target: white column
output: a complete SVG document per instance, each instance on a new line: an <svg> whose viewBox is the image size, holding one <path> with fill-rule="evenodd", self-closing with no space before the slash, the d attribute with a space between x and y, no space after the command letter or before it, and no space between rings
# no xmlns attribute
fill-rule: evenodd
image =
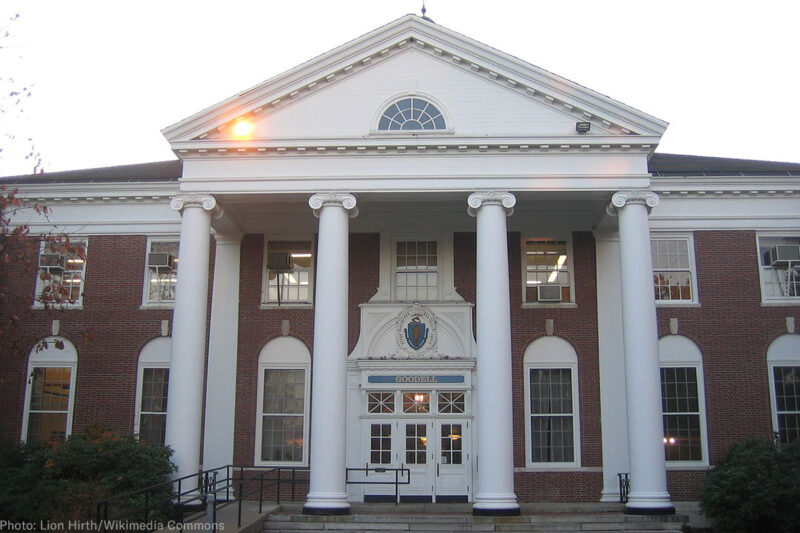
<svg viewBox="0 0 800 533"><path fill-rule="evenodd" d="M470 195L468 202L470 215L477 216L477 280L476 303L477 341L477 450L478 472L477 491L473 508L474 514L489 515L519 515L519 507L514 489L510 308L506 217L512 213L516 200L512 194L505 192L481 192Z"/></svg>
<svg viewBox="0 0 800 533"><path fill-rule="evenodd" d="M345 482L346 456L347 351L348 347L348 283L349 217L357 214L355 197L347 193L313 194L308 203L319 218L314 305L314 339L313 343L310 463L310 488L304 508L305 514L345 514L349 512Z"/></svg>
<svg viewBox="0 0 800 533"><path fill-rule="evenodd" d="M171 208L182 212L179 256L180 260L173 315L173 329L168 394L166 433L165 442L174 449L173 460L178 468L175 476L180 477L198 472L200 465L200 452L206 332L211 211L218 211L215 200L212 196L192 195L181 195L170 199ZM191 488L192 482L182 484L182 488Z"/></svg>
<svg viewBox="0 0 800 533"><path fill-rule="evenodd" d="M626 512L630 514L672 514L674 510L667 488L664 450L657 328L648 219L649 210L658 204L658 195L645 191L627 191L613 194L610 208L615 208L619 217L620 263L622 302L623 336L628 423L628 439L631 486Z"/></svg>
<svg viewBox="0 0 800 533"><path fill-rule="evenodd" d="M207 381L206 390L206 402L203 456L203 467L206 469L219 467L233 463L233 453L236 389L236 377L238 345L239 289L240 255L242 234L214 234L216 244L210 322L208 364L208 374L214 378Z"/></svg>

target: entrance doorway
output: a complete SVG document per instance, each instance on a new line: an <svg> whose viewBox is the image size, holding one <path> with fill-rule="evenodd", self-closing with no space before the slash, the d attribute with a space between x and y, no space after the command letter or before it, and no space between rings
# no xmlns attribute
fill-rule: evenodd
<svg viewBox="0 0 800 533"><path fill-rule="evenodd" d="M409 474L400 476L400 482L409 482L399 486L400 500L408 502L470 502L472 487L472 460L470 419L466 417L465 391L432 391L369 392L374 404L383 401L386 417L372 417L363 419L366 465L369 469L394 468L408 468ZM394 485L365 485L364 501L394 501L395 493ZM394 481L394 472L369 472L370 481ZM395 410L394 404L401 408Z"/></svg>

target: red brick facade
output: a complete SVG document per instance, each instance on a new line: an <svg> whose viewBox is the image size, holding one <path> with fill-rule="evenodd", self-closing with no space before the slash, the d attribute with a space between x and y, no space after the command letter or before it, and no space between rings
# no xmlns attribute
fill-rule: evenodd
<svg viewBox="0 0 800 533"><path fill-rule="evenodd" d="M35 271L12 273L8 311L21 315L22 323L13 343L4 347L4 363L0 373L0 436L18 440L21 433L28 355L37 340L50 334L52 320L60 320L60 334L75 344L79 357L73 419L73 433L93 424L105 424L121 431L131 431L134 423L137 363L142 346L161 333L161 320L171 320L172 310L141 308L146 236L91 236L89 242L83 309L56 311L31 309L36 280ZM679 333L693 340L702 351L710 458L716 464L731 444L748 436L769 437L772 430L766 356L767 346L785 331L785 316L800 321L798 307L763 307L761 297L754 231L696 231L694 237L700 306L658 308L659 336L669 334L669 318L678 318ZM566 472L518 472L515 477L517 495L521 501L597 501L602 487L602 464L597 319L597 290L594 237L588 232L572 233L576 306L560 308L524 308L521 299L520 234L508 235L510 273L515 467L525 468L525 421L523 357L527 345L544 335L545 319L554 319L554 334L568 341L577 352L580 407L581 470ZM311 348L313 341L313 308L262 308L261 303L264 236L251 234L242 239L234 463L251 464L254 458L258 359L262 346L281 333L282 321L289 320L291 334ZM368 301L378 288L380 237L376 232L350 235L349 350L358 340L361 303ZM453 238L456 291L469 302L475 302L475 233L455 233ZM696 499L702 482L703 471L669 471L669 489L674 500Z"/></svg>

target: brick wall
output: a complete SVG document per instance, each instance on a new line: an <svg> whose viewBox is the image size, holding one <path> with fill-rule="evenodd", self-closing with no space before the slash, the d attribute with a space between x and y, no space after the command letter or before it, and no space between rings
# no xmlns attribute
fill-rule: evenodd
<svg viewBox="0 0 800 533"><path fill-rule="evenodd" d="M78 431L92 424L105 424L121 431L132 431L135 405L137 359L141 348L160 333L161 321L173 318L170 309L141 309L146 236L92 236L89 241L83 310L31 310L36 281L35 268L24 273L18 264L10 274L11 290L5 309L22 317L15 340L3 346L3 364L0 368L0 436L19 439L22 422L28 355L35 341L50 334L51 320L61 320L60 334L75 344L79 357L72 431ZM658 312L659 336L669 334L669 318L679 319L679 333L695 341L703 355L708 430L711 464L718 462L732 443L748 436L769 437L772 430L766 356L768 345L785 331L785 317L792 316L800 323L799 307L762 307L754 231L697 231L694 236L700 307L659 307ZM509 249L513 379L514 461L517 468L525 467L524 380L522 364L525 347L544 334L545 319L554 319L555 334L574 346L578 357L582 466L592 470L575 472L516 472L517 493L521 501L574 501L598 499L602 484L601 436L598 363L595 246L591 233L576 232L572 235L576 308L522 308L521 294L520 234L508 234ZM290 320L290 335L313 347L313 309L260 309L264 236L247 234L242 241L234 462L248 464L254 458L258 354L269 340L281 334L281 321ZM360 314L358 305L368 300L378 288L379 234L351 234L350 239L350 284L348 344L351 351L358 338ZM475 233L454 234L455 287L467 301L475 303ZM697 498L703 471L669 471L669 489L676 500Z"/></svg>
<svg viewBox="0 0 800 533"><path fill-rule="evenodd" d="M799 307L762 307L755 233L751 231L696 231L694 237L700 307L658 308L658 324L659 336L669 335L669 318L678 318L679 333L694 341L702 352L710 460L712 464L718 463L732 444L750 436L769 439L772 431L771 412L766 355L769 344L785 332L785 317L792 316L800 323ZM697 499L702 476L695 472L672 471L668 477L669 489L675 499Z"/></svg>

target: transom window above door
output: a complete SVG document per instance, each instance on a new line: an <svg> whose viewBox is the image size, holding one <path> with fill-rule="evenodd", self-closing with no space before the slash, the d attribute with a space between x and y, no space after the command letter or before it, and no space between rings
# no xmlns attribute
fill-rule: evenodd
<svg viewBox="0 0 800 533"><path fill-rule="evenodd" d="M388 106L380 118L378 126L378 131L427 130L443 130L447 127L441 112L435 105L420 97L405 97Z"/></svg>

